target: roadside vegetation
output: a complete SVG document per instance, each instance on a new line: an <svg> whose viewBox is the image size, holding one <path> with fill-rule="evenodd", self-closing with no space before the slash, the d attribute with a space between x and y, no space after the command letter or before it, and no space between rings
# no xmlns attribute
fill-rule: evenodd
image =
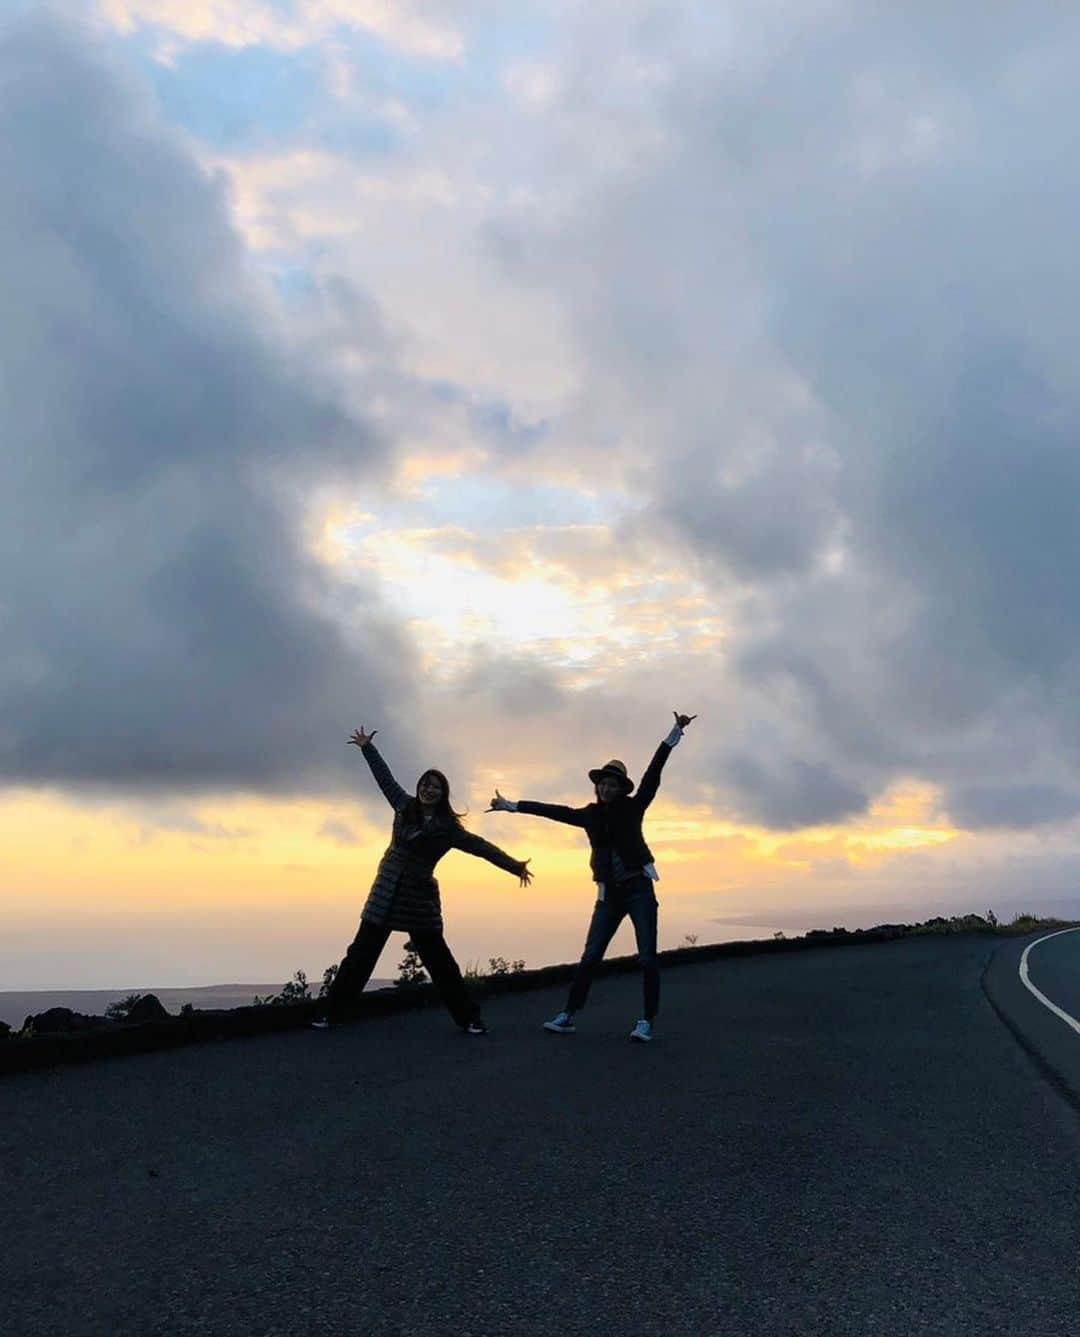
<svg viewBox="0 0 1080 1337"><path fill-rule="evenodd" d="M868 935L897 937L970 933L987 933L999 936L1021 936L1032 932L1080 926L1080 921L1041 916L1026 912L1017 913L1009 922L1002 922L991 908L983 915L972 913L960 916L938 917L912 924L884 923L871 928L850 930L842 926L835 926L830 930L821 929L811 930L804 936L808 940L837 936L861 936ZM773 938L781 940L787 936L779 931Z"/></svg>
<svg viewBox="0 0 1080 1337"><path fill-rule="evenodd" d="M110 1020L122 1021L127 1019L131 1013L142 1000L143 994L133 993L109 1004L105 1009L104 1016Z"/></svg>
<svg viewBox="0 0 1080 1337"><path fill-rule="evenodd" d="M261 996L255 995L252 1000L253 1006L286 1005L312 1000L311 986L304 970L297 970L292 977L277 994ZM325 996L337 972L338 967L335 963L324 970L317 997L321 998Z"/></svg>
<svg viewBox="0 0 1080 1337"><path fill-rule="evenodd" d="M285 1005L312 1000L311 986L304 971L298 969L277 994L262 996L256 995L253 999L254 1006ZM413 942L409 938L405 944L404 955L398 966L398 973L393 985L400 989L410 989L430 982ZM520 973L526 969L524 959L510 961L503 956L489 958L486 970L477 962L469 963L463 971L464 980L474 984L488 978ZM338 969L337 965L331 965L324 971L321 985L316 996L320 999L326 995Z"/></svg>

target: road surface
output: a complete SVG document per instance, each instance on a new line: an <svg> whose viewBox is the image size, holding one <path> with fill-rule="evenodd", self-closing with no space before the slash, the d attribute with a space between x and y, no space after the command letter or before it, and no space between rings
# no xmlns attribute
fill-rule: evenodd
<svg viewBox="0 0 1080 1337"><path fill-rule="evenodd" d="M638 983L629 975L600 980L574 1037L548 1036L538 1025L560 1005L562 989L496 997L489 1006L490 1037L464 1039L437 1009L389 1017L326 1033L303 1031L8 1077L0 1083L0 1189L7 1204L0 1256L0 1331L7 1337L279 1337L325 1332L380 1337L588 1334L592 1337L730 1337L1076 1334L1080 1326L1080 1117L1076 1035L1011 976L1025 942L935 938L702 963L668 971L657 1041L636 1047L625 1039L638 1011ZM1079 932L1034 948L1029 963L1049 989L1075 987ZM1062 1030L1052 1044L1028 1032L1051 1020Z"/></svg>

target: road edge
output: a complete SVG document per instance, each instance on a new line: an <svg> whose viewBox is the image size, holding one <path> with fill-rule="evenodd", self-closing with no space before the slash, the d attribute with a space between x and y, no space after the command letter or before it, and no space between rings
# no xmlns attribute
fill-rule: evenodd
<svg viewBox="0 0 1080 1337"><path fill-rule="evenodd" d="M1021 982L1019 972L1020 959L1026 948L1047 934L1042 930L1020 938L999 943L986 959L980 977L982 991L995 1014L1047 1082L1080 1114L1080 1047L1070 1030L1031 995Z"/></svg>

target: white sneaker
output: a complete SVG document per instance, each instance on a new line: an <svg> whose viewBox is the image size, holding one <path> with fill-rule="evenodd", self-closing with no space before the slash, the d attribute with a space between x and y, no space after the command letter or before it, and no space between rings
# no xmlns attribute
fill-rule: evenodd
<svg viewBox="0 0 1080 1337"><path fill-rule="evenodd" d="M558 1034L570 1034L575 1032L572 1014L562 1011L553 1019L544 1023L544 1030Z"/></svg>
<svg viewBox="0 0 1080 1337"><path fill-rule="evenodd" d="M644 1019L639 1019L629 1036L630 1041L643 1042L647 1042L653 1040L652 1027L652 1023Z"/></svg>

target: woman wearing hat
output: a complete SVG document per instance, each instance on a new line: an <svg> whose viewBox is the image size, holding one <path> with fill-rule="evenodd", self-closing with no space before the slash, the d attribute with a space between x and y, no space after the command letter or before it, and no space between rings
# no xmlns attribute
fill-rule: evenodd
<svg viewBox="0 0 1080 1337"><path fill-rule="evenodd" d="M653 885L658 878L652 855L642 835L643 814L657 793L662 767L693 717L675 712L675 725L665 740L661 742L636 791L623 762L615 759L588 773L595 787L596 801L580 808L534 802L505 800L497 789L488 811L513 811L536 815L585 829L591 845L591 867L598 894L582 957L572 982L565 1010L544 1024L546 1029L563 1035L575 1032L574 1015L585 1003L592 977L623 917L629 915L634 926L639 960L643 973L644 1009L629 1038L649 1042L659 1002L659 973L657 955L657 901Z"/></svg>

